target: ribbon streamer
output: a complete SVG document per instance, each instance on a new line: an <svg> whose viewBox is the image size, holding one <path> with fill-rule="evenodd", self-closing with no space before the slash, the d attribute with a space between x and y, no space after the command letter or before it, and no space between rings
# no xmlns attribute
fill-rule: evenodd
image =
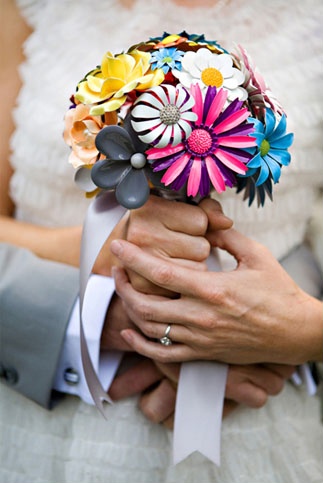
<svg viewBox="0 0 323 483"><path fill-rule="evenodd" d="M222 413L228 365L210 362L196 362L182 363L179 381L175 417L173 458L176 465L194 451L199 451L216 464L220 464L220 444ZM83 325L82 312L86 287L96 259L101 249L115 226L125 214L126 209L117 203L114 192L105 192L96 197L89 207L84 221L81 246L80 275L80 332L81 354L85 377L94 402L103 416L107 419L107 411L104 402L114 403L103 388L93 366L89 353ZM208 263L209 269L219 269L219 265L214 254L209 257Z"/></svg>
<svg viewBox="0 0 323 483"><path fill-rule="evenodd" d="M187 362L182 364L177 394L175 416L173 458L174 464L178 463L197 450L216 464L220 466L220 447L222 416L225 390L228 369L228 365L214 362L195 361L193 362Z"/></svg>
<svg viewBox="0 0 323 483"><path fill-rule="evenodd" d="M95 404L105 418L107 417L104 402L112 403L112 401L102 386L94 369L89 353L83 325L82 312L85 292L89 277L91 273L96 259L101 249L115 226L120 220L127 210L117 203L115 196L113 192L106 192L96 197L89 207L87 211L83 227L81 246L80 271L80 338L82 362L85 376L92 397Z"/></svg>

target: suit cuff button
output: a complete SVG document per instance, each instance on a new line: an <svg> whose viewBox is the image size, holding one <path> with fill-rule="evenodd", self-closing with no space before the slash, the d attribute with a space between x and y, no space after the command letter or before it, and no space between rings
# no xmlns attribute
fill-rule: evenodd
<svg viewBox="0 0 323 483"><path fill-rule="evenodd" d="M72 368L67 368L64 372L64 379L66 383L72 385L76 385L79 383L80 379L79 373L74 369Z"/></svg>

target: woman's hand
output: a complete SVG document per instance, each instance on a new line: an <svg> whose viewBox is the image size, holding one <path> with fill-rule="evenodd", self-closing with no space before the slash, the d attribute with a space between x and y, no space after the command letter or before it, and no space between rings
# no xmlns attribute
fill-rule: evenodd
<svg viewBox="0 0 323 483"><path fill-rule="evenodd" d="M170 201L151 195L146 204L141 208L128 212L118 225L114 229L101 251L94 268L94 272L110 276L112 265L120 265L119 260L111 254L110 249L111 242L117 238L126 240L142 248L146 253L150 253L162 260L170 259L178 265L198 270L206 269L204 263L210 252L210 244L205 238L208 227L208 218L205 210L212 211L214 218L214 225L219 229L228 229L232 224L231 220L224 216L219 203L210 199L203 202L205 209L176 201ZM174 293L155 285L129 268L127 272L134 288L141 292L174 296Z"/></svg>
<svg viewBox="0 0 323 483"><path fill-rule="evenodd" d="M133 288L122 271L116 271L116 291L122 299L129 316L147 339L134 330L124 330L122 335L135 351L162 362L173 362L197 359L218 360L230 363L245 364L259 362L270 362L288 364L298 364L310 360L321 360L323 335L322 304L302 291L293 281L265 247L234 230L213 232L213 243L232 254L236 258L238 265L234 271L228 273L193 271L186 267L176 266L169 261L162 261L127 242L117 241L110 247L126 268L136 272L156 285L181 294L180 298L172 301L166 298L141 294ZM162 338L168 324L171 324L170 336L174 344L166 347L151 340Z"/></svg>

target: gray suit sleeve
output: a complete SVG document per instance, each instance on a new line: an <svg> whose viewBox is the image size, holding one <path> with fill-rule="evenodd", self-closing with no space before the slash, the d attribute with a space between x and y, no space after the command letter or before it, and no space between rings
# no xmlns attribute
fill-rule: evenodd
<svg viewBox="0 0 323 483"><path fill-rule="evenodd" d="M0 328L1 332L0 361L0 367L1 379L18 391L43 406L50 408L53 383L66 329L71 311L78 293L78 269L66 265L41 259L27 250L6 244L0 243Z"/></svg>

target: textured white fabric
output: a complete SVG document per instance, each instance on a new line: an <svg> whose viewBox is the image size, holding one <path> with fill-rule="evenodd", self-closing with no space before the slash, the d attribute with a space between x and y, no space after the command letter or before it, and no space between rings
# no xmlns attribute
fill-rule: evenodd
<svg viewBox="0 0 323 483"><path fill-rule="evenodd" d="M283 103L288 114L289 130L295 132L292 165L283 172L280 184L276 187L273 205L269 201L264 209L250 208L230 190L220 198L226 213L234 219L237 227L267 245L277 257L282 257L303 239L316 187L322 182L322 97L319 91L322 80L322 28L323 6L319 0L234 0L214 2L214 7L200 7L198 2L192 2L195 7L190 10L179 6L170 0L105 1L101 0L19 0L24 13L35 29L25 46L27 61L20 69L24 84L15 113L17 129L12 139L12 163L16 171L11 182L11 192L16 203L18 218L52 226L81 222L87 202L73 185L73 169L66 163L69 152L62 139L63 115L69 104L68 99L79 79L100 61L105 50L116 52L150 36L159 35L163 31L205 33L207 38L217 39L230 48L232 40L241 43L250 52L274 92ZM52 412L43 410L6 387L1 387L2 434L1 479L7 483L116 483L120 482L147 483L306 483L322 483L322 428L319 422L319 403L316 397L310 398L300 389L287 385L283 393L273 399L261 410L238 409L223 425L222 463L220 470L196 454L175 468L170 465L172 433L159 426L150 424L139 412L133 398L110 407L111 419L106 423L95 409L70 396Z"/></svg>
<svg viewBox="0 0 323 483"><path fill-rule="evenodd" d="M322 483L322 430L318 417L317 399L309 397L301 390L288 385L280 395L271 399L264 408L257 410L240 408L224 421L222 436L222 461L220 469L207 461L197 453L174 468L171 464L171 443L172 433L157 425L150 424L136 408L135 400L127 400L109 407L110 420L105 422L95 408L80 402L79 398L68 397L51 412L42 409L1 384L0 388L1 406L6 415L7 422L0 427L3 444L1 451L1 481L8 483L193 483Z"/></svg>

